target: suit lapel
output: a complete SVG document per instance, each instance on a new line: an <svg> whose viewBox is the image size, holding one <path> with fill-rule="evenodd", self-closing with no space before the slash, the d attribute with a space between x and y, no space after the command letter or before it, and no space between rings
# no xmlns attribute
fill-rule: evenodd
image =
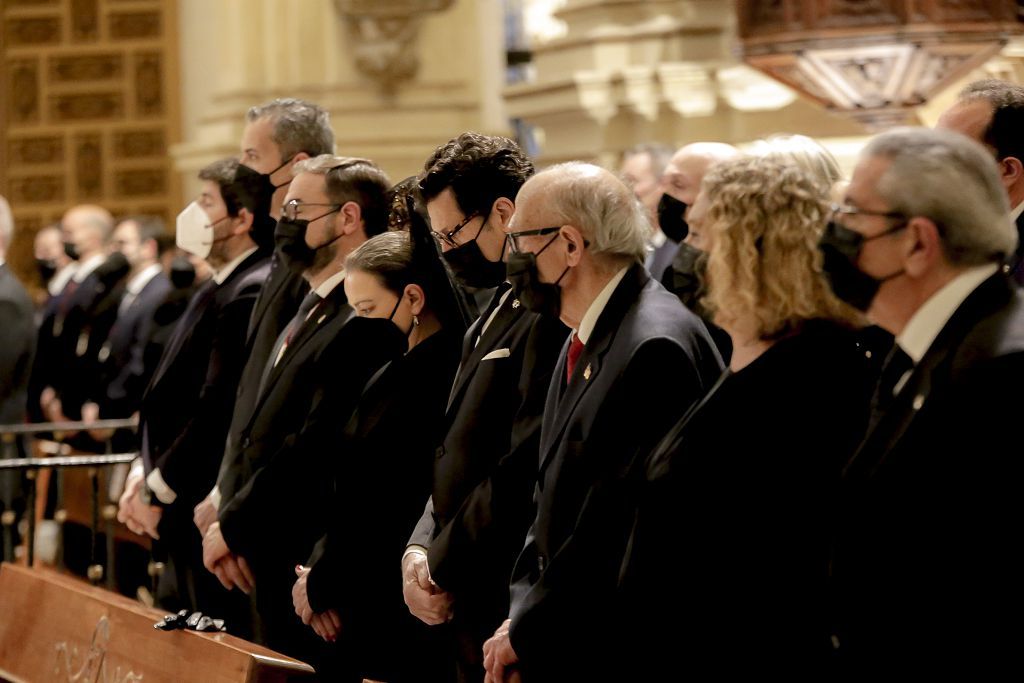
<svg viewBox="0 0 1024 683"><path fill-rule="evenodd" d="M868 477L882 465L923 408L936 385L949 376L954 355L966 336L977 323L1006 303L1013 294L1013 285L1002 273L996 273L975 289L956 310L917 365L890 407L870 428L861 445L844 468L844 477L868 467Z"/></svg>
<svg viewBox="0 0 1024 683"><path fill-rule="evenodd" d="M198 321L202 316L208 305L209 301L215 294L218 285L211 279L201 287L194 295L190 304L179 320L174 333L163 355L150 383L150 390L158 384L180 351L187 339L192 335Z"/></svg>
<svg viewBox="0 0 1024 683"><path fill-rule="evenodd" d="M495 349L495 345L503 338L524 312L514 294L510 294L506 300L498 307L496 315L480 338L479 342L467 355L463 355L463 361L457 375L449 400L447 408L449 412L478 369L482 358ZM466 339L471 344L476 335L476 330L486 322L482 318L470 328L464 340L464 350L466 346Z"/></svg>
<svg viewBox="0 0 1024 683"><path fill-rule="evenodd" d="M560 390L566 374L566 358L571 335L564 346L549 390L542 430L540 472L541 478L581 399L595 383L601 371L604 357L614 340L620 323L650 278L643 266L637 263L630 268L609 299L577 361L575 371L562 394Z"/></svg>

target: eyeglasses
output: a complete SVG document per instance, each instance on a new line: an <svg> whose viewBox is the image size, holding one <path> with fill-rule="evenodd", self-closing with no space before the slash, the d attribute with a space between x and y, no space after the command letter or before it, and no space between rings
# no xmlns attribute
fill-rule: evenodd
<svg viewBox="0 0 1024 683"><path fill-rule="evenodd" d="M839 216L846 216L861 215L876 216L891 219L906 219L907 217L903 213L897 212L889 212L875 211L863 209L847 204L832 204L830 208L830 219L834 220Z"/></svg>
<svg viewBox="0 0 1024 683"><path fill-rule="evenodd" d="M467 216L451 230L446 233L431 230L435 239L448 245L453 248L460 246L454 240L454 236L459 232L473 219L481 215L479 212L472 212Z"/></svg>
<svg viewBox="0 0 1024 683"><path fill-rule="evenodd" d="M508 233L506 237L509 247L510 253L523 253L518 240L524 237L537 236L544 236L559 231L563 226L556 226Z"/></svg>
<svg viewBox="0 0 1024 683"><path fill-rule="evenodd" d="M329 207L332 209L323 215L327 215L340 209L343 204L329 203L306 203L297 199L293 199L283 205L281 209L281 216L289 220L296 220L299 216L301 210L306 207Z"/></svg>

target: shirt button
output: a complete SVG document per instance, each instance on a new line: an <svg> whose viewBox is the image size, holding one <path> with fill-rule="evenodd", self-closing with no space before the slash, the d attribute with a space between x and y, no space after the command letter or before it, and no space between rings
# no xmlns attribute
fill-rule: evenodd
<svg viewBox="0 0 1024 683"><path fill-rule="evenodd" d="M543 554L539 554L537 558L537 565L539 573L543 573L545 569L546 565L546 559Z"/></svg>
<svg viewBox="0 0 1024 683"><path fill-rule="evenodd" d="M443 445L436 448L435 453L435 457L438 459L442 458L446 454L446 450Z"/></svg>

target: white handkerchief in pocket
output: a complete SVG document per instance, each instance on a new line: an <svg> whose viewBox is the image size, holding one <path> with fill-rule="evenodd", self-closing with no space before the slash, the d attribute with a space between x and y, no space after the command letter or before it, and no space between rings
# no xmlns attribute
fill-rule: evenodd
<svg viewBox="0 0 1024 683"><path fill-rule="evenodd" d="M510 356L510 350L507 348L503 348L501 349L497 349L489 353L482 358L481 362L483 361L502 358L506 358Z"/></svg>

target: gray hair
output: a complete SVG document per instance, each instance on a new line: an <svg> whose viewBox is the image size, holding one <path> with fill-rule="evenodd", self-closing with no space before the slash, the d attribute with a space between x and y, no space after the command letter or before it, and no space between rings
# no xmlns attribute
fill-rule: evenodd
<svg viewBox="0 0 1024 683"><path fill-rule="evenodd" d="M951 264L965 266L1001 261L1013 253L1018 241L1017 233L1009 217L1008 200L990 155L980 144L964 136L949 131L920 128L900 128L878 135L869 142L862 153L864 157L879 157L890 161L890 166L875 182L876 191L888 203L891 210L910 217L919 216L930 218L939 228L946 256Z"/></svg>
<svg viewBox="0 0 1024 683"><path fill-rule="evenodd" d="M8 201L0 194L0 252L4 251L9 248L13 238L14 228L13 216Z"/></svg>
<svg viewBox="0 0 1024 683"><path fill-rule="evenodd" d="M343 157L326 154L297 162L293 168L293 177L301 173L311 173L325 176L326 193L331 202L342 204L352 201L360 206L365 232L368 237L382 233L386 230L389 210L388 193L392 185L385 172L369 159L353 157Z"/></svg>
<svg viewBox="0 0 1024 683"><path fill-rule="evenodd" d="M406 285L414 280L413 263L413 253L410 235L407 231L393 231L383 233L370 238L354 250L346 259L345 267L348 271L359 270L376 276L384 287L394 293L400 295Z"/></svg>
<svg viewBox="0 0 1024 683"><path fill-rule="evenodd" d="M333 154L335 143L328 112L315 104L304 100L292 98L279 98L250 108L246 116L248 123L267 118L272 124L271 140L278 145L283 161L301 152L314 156L325 154Z"/></svg>
<svg viewBox="0 0 1024 683"><path fill-rule="evenodd" d="M675 148L663 143L651 142L653 143L640 143L629 148L623 152L623 161L635 156L644 155L649 158L651 170L657 180L661 179L668 164L671 160L675 152Z"/></svg>
<svg viewBox="0 0 1024 683"><path fill-rule="evenodd" d="M554 216L568 224L578 227L588 241L591 253L642 261L646 254L646 239L650 230L646 211L632 192L615 176L606 170L594 165L581 162L567 162L550 167L534 177L545 179L547 209Z"/></svg>
<svg viewBox="0 0 1024 683"><path fill-rule="evenodd" d="M808 173L827 190L837 182L843 179L839 165L833 155L818 142L807 136L796 134L777 134L755 142L748 151L753 155L759 157L765 157L796 165Z"/></svg>

